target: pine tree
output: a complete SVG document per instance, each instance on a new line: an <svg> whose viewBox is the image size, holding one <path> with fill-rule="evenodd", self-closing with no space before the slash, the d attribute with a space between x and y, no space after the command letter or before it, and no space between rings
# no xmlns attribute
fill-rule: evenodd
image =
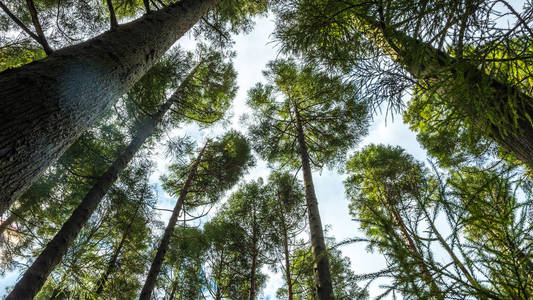
<svg viewBox="0 0 533 300"><path fill-rule="evenodd" d="M183 165L173 165L174 175L166 180L165 184L168 189L172 190L173 194L179 195L171 216L159 245L140 295L140 299L150 299L163 263L176 223L184 205L193 206L200 206L217 200L223 192L233 186L251 164L251 156L250 149L245 138L237 132L232 131L214 141L207 141L186 172L186 176L182 177ZM187 201L188 194L193 190L193 196Z"/></svg>
<svg viewBox="0 0 533 300"><path fill-rule="evenodd" d="M278 60L270 63L265 74L269 81L268 85L257 84L249 93L248 103L254 110L254 124L249 129L256 143L255 148L268 162L276 162L294 168L301 168L303 172L305 197L307 205L313 256L316 266L316 289L320 299L332 299L331 278L329 272L327 252L312 177L312 167L321 167L325 164L331 165L342 159L348 148L354 145L366 132L367 117L366 106L358 102L356 88L348 84L344 84L339 77L330 77L310 67L299 68L293 60Z"/></svg>
<svg viewBox="0 0 533 300"><path fill-rule="evenodd" d="M165 114L176 101L185 107L181 112L195 109L192 104L187 102L187 91L190 87L189 85L194 83L197 67L192 70L174 93L164 104L160 106L157 112L149 117L140 125L130 143L118 156L113 163L98 179L86 194L81 202L53 239L47 246L28 270L24 274L8 297L20 298L31 297L37 293L52 270L67 250L68 246L77 235L99 204L120 173L128 164L146 140L150 137L154 130L161 122ZM225 111L233 95L232 91L234 90L231 72L229 78L221 80L228 85L218 85L217 77L213 77L214 87L217 91L222 89L222 93L216 93L221 99L212 99L207 108L198 107L199 110L205 109L218 117L221 113L217 109ZM209 90L209 86L201 86L196 88ZM213 118L211 113L207 113L209 122ZM198 100L198 106L206 103ZM217 74L223 76L228 74Z"/></svg>
<svg viewBox="0 0 533 300"><path fill-rule="evenodd" d="M357 63L384 53L400 65L416 82L416 87L441 96L449 110L456 112L457 117L461 118L512 154L527 166L533 167L532 147L533 133L530 116L533 112L531 96L516 77L516 72L509 72L504 75L493 72L492 56L486 50L470 51L476 55L468 55L468 48L476 48L479 39L477 31L487 35L484 40L489 40L490 36L499 35L508 43L506 36L513 33L487 27L499 13L489 1L482 3L459 2L455 1L442 2L397 0L386 4L380 1L327 1L303 0L295 3L280 5L278 26L276 34L286 50L306 55L314 62L318 61L355 77L361 69L357 69ZM395 100L401 103L402 90L414 85L404 80L407 74L400 72L394 77L386 75L395 71L390 69L382 71L374 69L369 72L379 73L381 77L375 86L368 85L369 97L381 102L383 97L396 96ZM521 27L523 36L531 38L531 32L527 24L517 21L517 27ZM505 59L520 61L529 57L515 50L515 55ZM367 71L360 81L370 82L371 75ZM447 50L442 44L448 39L452 41ZM524 53L530 52L529 47L520 47ZM451 36L446 36L449 30L453 32ZM478 20L488 18L485 23ZM377 65L384 64L378 60Z"/></svg>
<svg viewBox="0 0 533 300"><path fill-rule="evenodd" d="M208 10L214 8L219 0L205 0L199 1L183 0L169 5L157 11L152 12L132 22L120 25L115 29L76 45L59 49L44 59L18 68L5 71L0 74L0 84L3 88L0 94L0 116L2 133L0 147L0 213L2 213L27 189L40 173L54 161L121 96L131 88L164 54L180 37L197 23ZM261 12L262 2L252 3L227 0L220 4L228 15L221 17L231 23L232 27L239 28L239 23L251 13Z"/></svg>

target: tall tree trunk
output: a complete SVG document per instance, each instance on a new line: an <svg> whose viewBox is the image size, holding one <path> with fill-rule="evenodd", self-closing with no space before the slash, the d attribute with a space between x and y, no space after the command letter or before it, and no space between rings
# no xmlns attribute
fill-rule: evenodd
<svg viewBox="0 0 533 300"><path fill-rule="evenodd" d="M420 40L413 38L369 17L361 17L359 26L361 30L373 43L407 70L414 78L425 81L431 86L437 86L443 95L448 95L447 105L467 116L471 122L489 137L505 149L513 154L533 171L533 125L529 118L533 115L533 98L516 88L500 81L483 72L473 65L463 60L457 59L444 52L439 50ZM510 105L509 99L515 99L518 104ZM460 90L459 95L452 93L452 89ZM499 118L494 117L494 112L499 112ZM461 77L460 84L453 79ZM492 117L487 112L492 112Z"/></svg>
<svg viewBox="0 0 533 300"><path fill-rule="evenodd" d="M15 69L6 70L0 74L0 147L0 215L29 187L36 178L40 174L66 150L95 120L136 82L163 54L211 8L215 6L219 0L183 0L129 23L121 25L115 30L104 33L83 43L58 50L46 58Z"/></svg>
<svg viewBox="0 0 533 300"><path fill-rule="evenodd" d="M135 209L134 215L130 220L123 233L120 241L109 261L106 269L97 283L97 288L95 292L96 295L100 295L103 291L108 279L109 275L114 272L117 260L121 252L125 242L129 235L131 228L137 217L139 211L144 201L144 190L142 195L138 204Z"/></svg>
<svg viewBox="0 0 533 300"><path fill-rule="evenodd" d="M291 275L290 266L290 255L288 241L288 235L287 228L285 220L285 216L282 216L281 220L282 222L282 229L284 253L285 265L286 280L288 293L288 300L293 300L293 292Z"/></svg>
<svg viewBox="0 0 533 300"><path fill-rule="evenodd" d="M202 158L202 156L209 142L207 142L199 154L196 160L189 170L186 180L184 183L170 219L160 243L156 254L153 260L148 274L139 298L139 300L150 300L156 281L161 269L164 259L166 253L175 227L184 202L197 171L198 166Z"/></svg>
<svg viewBox="0 0 533 300"><path fill-rule="evenodd" d="M426 264L423 257L418 250L405 225L402 219L395 206L391 202L390 204L389 198L385 196L383 201L385 206L391 215L396 226L400 231L401 236L404 241L405 245L411 254L418 262L418 266L422 274L424 279L429 286L430 290L435 298L436 299L444 299L443 294L435 282L433 277Z"/></svg>
<svg viewBox="0 0 533 300"><path fill-rule="evenodd" d="M319 300L329 300L334 298L329 267L329 262L324 238L322 225L318 208L318 203L315 192L313 182L311 170L309 154L307 148L302 122L296 102L294 106L298 137L299 149L301 158L304 183L305 196L308 212L311 240L312 253L314 264L315 290Z"/></svg>
<svg viewBox="0 0 533 300"><path fill-rule="evenodd" d="M163 118L174 102L178 101L181 95L182 89L193 74L192 71L175 92L160 108L152 117L144 121L128 146L117 158L107 170L96 182L88 192L69 218L58 232L17 283L11 293L7 296L6 300L15 300L32 299L41 288L50 273L60 261L67 250L70 243L75 239L82 228L86 223L103 198L106 193L116 180L120 172L125 169L136 153Z"/></svg>
<svg viewBox="0 0 533 300"><path fill-rule="evenodd" d="M173 300L175 299L175 295L178 287L179 279L180 278L176 278L172 285L172 289L170 295L169 300Z"/></svg>
<svg viewBox="0 0 533 300"><path fill-rule="evenodd" d="M257 234L256 227L257 229L256 218L256 212L254 207L253 209L253 215L252 224L253 228L252 231L252 261L251 266L250 283L249 296L249 300L255 300L256 296L256 278L257 258L258 254L257 245Z"/></svg>

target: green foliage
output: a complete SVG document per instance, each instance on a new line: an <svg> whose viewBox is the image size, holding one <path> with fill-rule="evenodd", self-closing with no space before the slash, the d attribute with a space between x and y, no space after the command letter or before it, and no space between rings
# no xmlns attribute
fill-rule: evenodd
<svg viewBox="0 0 533 300"><path fill-rule="evenodd" d="M20 66L45 57L45 54L43 50L39 48L23 47L18 48L12 47L7 48L0 48L0 72L10 68L15 68Z"/></svg>
<svg viewBox="0 0 533 300"><path fill-rule="evenodd" d="M256 140L255 149L263 158L272 163L276 162L294 168L300 166L299 147L297 140L297 133L296 110L299 113L310 158L315 167L321 168L324 164L334 165L343 160L347 150L358 142L361 137L367 132L368 119L366 106L358 100L357 88L352 85L344 83L340 77L332 76L318 71L311 66L299 67L294 60L278 60L269 63L265 75L270 82L266 85L259 83L249 91L248 104L254 109L253 120L249 130L252 137Z"/></svg>
<svg viewBox="0 0 533 300"><path fill-rule="evenodd" d="M328 253L333 289L337 299L341 300L358 299L367 299L368 295L366 291L361 289L357 284L357 275L352 271L350 259L343 256L341 251L337 249L329 247ZM310 249L305 248L295 249L292 255L291 264L291 270L293 270L295 279L293 284L294 296L294 300L311 300L316 298L313 294L314 289L313 260ZM286 284L277 291L277 297L282 299L287 297L287 289Z"/></svg>

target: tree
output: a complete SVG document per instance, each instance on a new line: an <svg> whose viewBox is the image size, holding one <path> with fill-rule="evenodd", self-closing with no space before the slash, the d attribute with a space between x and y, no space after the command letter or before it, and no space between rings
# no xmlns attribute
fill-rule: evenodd
<svg viewBox="0 0 533 300"><path fill-rule="evenodd" d="M419 296L429 297L437 299L444 299L444 294L438 284L437 278L432 274L431 269L422 253L402 215L409 213L411 197L417 197L422 178L422 166L414 162L410 156L404 153L402 149L371 144L352 156L345 167L351 176L347 179L345 183L350 202L350 214L359 220L366 235L379 242L380 251L391 256L395 256L394 261L400 261L411 276L412 289L417 292ZM417 266L419 272L409 272L412 266ZM407 253L409 260L401 261ZM429 287L429 291L424 291L424 285Z"/></svg>
<svg viewBox="0 0 533 300"><path fill-rule="evenodd" d="M349 258L343 256L340 250L330 247L328 254L331 268L332 282L333 289L337 299L345 300L352 299L366 299L368 296L366 291L361 289L357 284L357 276L352 270ZM306 247L296 249L292 254L291 267L295 276L293 287L294 291L294 299L301 300L307 300L316 299L317 295L314 287L313 268L311 251ZM284 298L288 296L287 292L287 288L285 285L276 291L279 298Z"/></svg>
<svg viewBox="0 0 533 300"><path fill-rule="evenodd" d="M270 210L268 205L269 197L268 186L264 185L261 179L241 185L234 193L233 193L218 213L218 217L224 218L228 222L234 223L244 234L243 239L241 242L244 247L240 254L242 258L248 261L249 269L247 272L246 284L248 299L255 300L260 289L265 276L260 271L261 267L265 264L267 251L273 246L269 235L270 231L267 224L272 221L276 210Z"/></svg>
<svg viewBox="0 0 533 300"><path fill-rule="evenodd" d="M268 162L275 162L294 168L302 168L303 174L313 256L316 266L316 288L320 299L332 299L331 277L329 273L327 252L312 177L312 167L321 167L325 164L332 165L342 159L348 148L354 145L360 137L366 133L367 117L366 106L357 101L357 89L352 85L343 83L340 77L331 77L319 72L310 66L299 68L293 60L278 60L270 63L265 74L270 83L266 85L258 84L250 90L248 103L254 110L254 124L250 128L251 135L256 142L255 148Z"/></svg>
<svg viewBox="0 0 533 300"><path fill-rule="evenodd" d="M275 246L271 251L273 256L274 264L280 264L282 272L285 276L286 292L288 300L294 300L294 294L292 286L294 281L290 261L294 248L301 247L300 243L298 243L297 236L302 233L306 226L305 218L306 212L304 193L300 182L293 176L287 172L283 172L275 171L270 174L268 183L269 189L269 208L274 214L268 223L271 231L270 238L273 242Z"/></svg>
<svg viewBox="0 0 533 300"><path fill-rule="evenodd" d="M445 292L453 289L453 296L463 298L502 299L522 297L528 294L527 284L528 260L522 251L528 247L523 241L528 231L523 208L529 201L518 204L509 192L511 186L522 189L523 183L510 181L515 175L504 170L499 174L475 169L451 170L450 175L436 171L433 175L420 163L400 148L380 145L370 145L354 155L348 163L347 168L351 175L345 183L351 202L350 207L351 213L359 221L368 239L357 238L353 240L369 242L371 248L375 247L387 257L388 265L387 269L368 275L367 279L386 275L394 278L393 284L385 294L393 290L399 290L403 295L417 297L428 295L452 297ZM430 284L429 279L438 285L438 290L424 290ZM435 248L441 250L437 257ZM448 178L448 183L444 183L443 178ZM427 285L420 285L425 281Z"/></svg>
<svg viewBox="0 0 533 300"><path fill-rule="evenodd" d="M154 65L173 44L199 20L206 12L217 4L219 0L205 0L201 1L183 0L169 5L127 24L122 24L115 29L76 45L60 49L44 59L15 69L5 71L0 74L0 84L3 88L1 94L0 114L2 134L0 148L0 213L4 212L31 184L39 174L54 161L121 96ZM258 6L237 1L223 1L222 4L235 5L233 10L226 8L228 13L243 8L233 15L241 17ZM238 26L239 21L226 16L231 20Z"/></svg>
<svg viewBox="0 0 533 300"><path fill-rule="evenodd" d="M240 178L252 163L249 145L244 137L236 131L232 131L214 141L207 141L203 148L199 152L193 163L188 167L178 164L173 166L173 175L165 180L165 186L175 195L179 195L171 216L159 245L140 295L140 299L150 299L166 253L179 215L184 205L197 206L208 204L218 200L222 193L233 186ZM192 190L193 196L186 200ZM186 176L182 176L185 170Z"/></svg>
<svg viewBox="0 0 533 300"><path fill-rule="evenodd" d="M47 246L28 270L24 274L8 297L20 298L31 297L37 293L52 270L66 251L70 242L75 238L103 198L106 193L115 181L121 171L125 168L162 120L165 113L169 110L173 103L178 102L184 106L182 113L195 109L192 104L187 102L187 89L192 88L188 85L194 84L197 67L192 70L174 93L164 104L160 106L157 112L144 120L129 144L118 156L113 163L98 179L86 194L81 202L53 239ZM209 121L213 118L211 113L217 116L221 115L221 111L213 111L214 108L226 110L234 92L234 90L230 67L230 77L221 81L227 85L222 85L217 81L217 77L213 77L213 85L215 90L220 92L215 94L218 98L210 99L213 105L196 108L200 110L204 109L208 111ZM209 85L195 88L209 90ZM206 105L206 101L197 101L199 105ZM229 75L225 73L217 75Z"/></svg>
<svg viewBox="0 0 533 300"><path fill-rule="evenodd" d="M246 233L238 226L234 222L230 222L222 217L216 216L204 225L204 232L210 248L207 252L206 267L205 265L206 289L214 300L231 299L245 299L249 288L246 283L249 276L249 272L250 268L249 261L242 253L245 246L244 244Z"/></svg>
<svg viewBox="0 0 533 300"><path fill-rule="evenodd" d="M203 267L208 248L208 243L203 231L194 227L187 226L184 221L183 226L177 226L173 237L170 242L168 252L166 256L163 270L159 280L158 285L164 288L168 296L168 300L174 300L201 299L205 283L203 271Z"/></svg>
<svg viewBox="0 0 533 300"><path fill-rule="evenodd" d="M376 54L372 47L389 56L406 70L409 76L416 80L415 85L430 93L437 93L445 100L448 108L488 138L493 140L529 167L533 166L533 159L530 153L533 131L530 117L533 112L531 96L512 71L505 74L495 74L493 55L487 55L494 47L483 47L479 41L488 41L495 37L494 45L505 45L510 41L509 36L514 36L513 29L507 30L488 27L501 12L495 11L495 1L451 1L438 3L423 0L417 1L392 1L385 4L381 1L324 1L304 0L288 6L280 5L278 26L276 35L287 51L302 53L312 59L357 75L357 63ZM400 100L407 83L393 91L407 74L401 72L394 79L386 75L374 86L368 86L371 93L382 90L383 94L377 93L378 97L394 95ZM508 4L508 11L518 20L515 28L521 27L521 37L531 38L531 31L520 15ZM510 56L503 59L526 62L531 48L527 46L518 51L505 51ZM443 45L446 40L452 41L447 50ZM367 82L369 73L360 78ZM478 46L479 51L468 51ZM390 69L380 73L391 74Z"/></svg>

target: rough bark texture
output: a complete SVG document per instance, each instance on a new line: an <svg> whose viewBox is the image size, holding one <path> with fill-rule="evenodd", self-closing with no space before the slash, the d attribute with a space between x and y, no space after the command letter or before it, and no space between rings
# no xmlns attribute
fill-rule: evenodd
<svg viewBox="0 0 533 300"><path fill-rule="evenodd" d="M207 145L207 142L206 144L198 156L195 162L190 169L172 213L160 243L156 254L153 260L148 274L139 298L139 300L150 300L156 281L161 269L173 232L186 197L193 180L196 175L197 169Z"/></svg>
<svg viewBox="0 0 533 300"><path fill-rule="evenodd" d="M197 22L205 12L215 5L220 0L183 0L132 22L120 26L115 30L103 34L80 44L58 50L46 58L15 69L10 69L0 73L0 165L0 215L29 187L36 177L61 155L95 120L136 82L169 48L177 40Z"/></svg>
<svg viewBox="0 0 533 300"><path fill-rule="evenodd" d="M456 59L424 42L397 31L371 18L361 18L360 28L370 40L386 54L390 56L407 70L416 79L429 81L431 85L438 85L459 75L464 80L462 88L463 94L449 97L447 104L454 109L466 115L482 132L486 132L489 137L508 151L512 153L533 171L533 125L529 120L529 116L533 116L533 98L514 87L506 84L484 73L470 63ZM489 110L503 112L504 120L496 118L492 119L488 117L487 112ZM509 104L509 98L519 99L517 102L525 104L515 111ZM455 86L445 83L440 89L445 94L450 95L449 90ZM507 129L513 123L516 129L512 132ZM484 105L471 105L472 99Z"/></svg>
<svg viewBox="0 0 533 300"><path fill-rule="evenodd" d="M43 251L18 282L11 293L7 296L6 300L15 300L32 299L41 288L50 273L60 261L67 250L69 245L77 236L107 192L116 180L120 172L126 168L128 164L145 141L152 133L154 129L179 96L181 89L178 89L162 106L157 113L144 122L126 149L122 152L108 169L97 181L59 231L49 243Z"/></svg>
<svg viewBox="0 0 533 300"><path fill-rule="evenodd" d="M299 148L301 157L305 196L308 212L311 240L312 253L314 265L315 291L319 300L329 300L334 298L326 246L323 233L323 229L318 208L318 203L315 192L312 177L310 161L301 120L297 105L294 107L297 126Z"/></svg>

